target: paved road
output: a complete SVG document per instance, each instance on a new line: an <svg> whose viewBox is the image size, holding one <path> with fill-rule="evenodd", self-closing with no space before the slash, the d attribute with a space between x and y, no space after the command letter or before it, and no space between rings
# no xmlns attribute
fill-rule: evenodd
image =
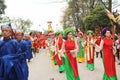
<svg viewBox="0 0 120 80"><path fill-rule="evenodd" d="M29 80L50 80L50 78L54 78L54 80L66 80L65 76L65 72L60 74L58 71L58 67L56 66L52 66L52 64L50 63L52 63L50 59L49 54L46 55L46 50L41 49L43 50L39 51L41 52L37 54L36 57L33 58L29 64L28 62L29 68ZM80 78L82 80L102 80L102 77L104 72L103 68L102 59L100 58L95 58L95 69L94 71L90 71L86 68L86 64L84 63L78 63L79 72ZM118 80L120 80L120 66L117 65L116 68L117 66L117 72Z"/></svg>

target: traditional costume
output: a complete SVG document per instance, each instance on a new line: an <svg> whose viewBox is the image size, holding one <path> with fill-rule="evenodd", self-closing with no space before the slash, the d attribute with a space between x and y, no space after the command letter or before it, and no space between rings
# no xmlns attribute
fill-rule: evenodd
<svg viewBox="0 0 120 80"><path fill-rule="evenodd" d="M82 61L83 63L85 59L84 56L84 40L82 36L84 35L82 34L84 33L80 32L79 31L77 39L78 47L77 60L77 61L81 63Z"/></svg>
<svg viewBox="0 0 120 80"><path fill-rule="evenodd" d="M24 34L20 31L16 31L15 36L18 43L19 49L19 55L21 56L20 61L21 67L22 65L22 70L24 74L23 78L24 76L24 80L28 80L28 66L26 61L27 57L26 57L29 53L29 49L28 48L25 40L23 40L23 36ZM21 36L21 38L19 40L18 38Z"/></svg>
<svg viewBox="0 0 120 80"><path fill-rule="evenodd" d="M100 43L102 39L100 34L99 34L95 37L96 41L95 44L99 45L100 47ZM102 57L102 52L99 48L95 47L96 58L98 58L98 54L100 54L101 59Z"/></svg>
<svg viewBox="0 0 120 80"><path fill-rule="evenodd" d="M94 45L92 45L95 41L95 40L92 35L93 35L93 31L89 30L87 32L86 47L86 55L87 65L86 65L89 70L93 71L94 69ZM89 36L90 35L92 36Z"/></svg>
<svg viewBox="0 0 120 80"><path fill-rule="evenodd" d="M25 34L25 37L24 35L26 44L28 51L29 49L29 53L27 55L28 62L31 62L29 61L33 58L32 51L32 43L30 39L30 36L27 34Z"/></svg>
<svg viewBox="0 0 120 80"><path fill-rule="evenodd" d="M2 26L1 27L2 32L3 40L0 40L0 80L25 80L23 76L24 76L22 69L21 62L20 64L21 55L18 53L20 53L19 51L19 47L17 41L15 39L11 39L10 35L12 27L11 29L11 26L7 25L4 25Z"/></svg>
<svg viewBox="0 0 120 80"><path fill-rule="evenodd" d="M54 37L54 33L52 32L51 32L48 34L49 38L47 40L48 45L47 43L50 54L50 57L52 61L52 66L55 67L53 66L57 64L55 58L54 58L56 50L56 43L55 45L56 41Z"/></svg>
<svg viewBox="0 0 120 80"><path fill-rule="evenodd" d="M62 55L65 55L63 54L62 48L64 41L63 38L61 37L61 35L63 35L63 33L61 31L58 31L58 35L57 36L58 36L58 39L56 40L56 53L54 57L56 60L58 66L59 66L59 71L60 73L63 72L65 70L64 65L62 60L63 60L63 56ZM60 36L60 37L59 37Z"/></svg>
<svg viewBox="0 0 120 80"><path fill-rule="evenodd" d="M80 80L78 71L78 67L76 58L75 53L77 53L77 48L76 50L77 46L77 42L73 40L72 41L72 37L71 39L67 39L64 44L65 54L65 64L66 78L68 80ZM74 30L70 28L66 28L68 29L65 29L64 33L65 37L69 38L68 37L68 35L74 35Z"/></svg>
<svg viewBox="0 0 120 80"><path fill-rule="evenodd" d="M119 33L119 38L114 42L116 43L117 53L116 52L118 60L118 65L120 65L120 35Z"/></svg>
<svg viewBox="0 0 120 80"><path fill-rule="evenodd" d="M103 80L117 80L116 69L115 65L114 54L115 48L113 47L114 45L113 41L110 36L111 35L107 36L109 35L107 34L112 34L111 30L109 28L105 28L102 30L102 34L106 37L101 41L100 45L100 49L103 49L103 59L104 69L105 71L103 76ZM98 46L97 44L96 46Z"/></svg>

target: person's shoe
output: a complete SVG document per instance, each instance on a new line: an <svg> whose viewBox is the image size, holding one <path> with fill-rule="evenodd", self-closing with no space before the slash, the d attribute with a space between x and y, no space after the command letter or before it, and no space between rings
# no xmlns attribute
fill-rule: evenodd
<svg viewBox="0 0 120 80"><path fill-rule="evenodd" d="M92 71L95 69L91 68L89 69Z"/></svg>
<svg viewBox="0 0 120 80"><path fill-rule="evenodd" d="M63 73L65 71L59 71L59 73Z"/></svg>
<svg viewBox="0 0 120 80"><path fill-rule="evenodd" d="M120 63L117 64L120 65Z"/></svg>
<svg viewBox="0 0 120 80"><path fill-rule="evenodd" d="M54 78L50 78L50 80L54 80Z"/></svg>
<svg viewBox="0 0 120 80"><path fill-rule="evenodd" d="M30 62L30 60L27 61Z"/></svg>

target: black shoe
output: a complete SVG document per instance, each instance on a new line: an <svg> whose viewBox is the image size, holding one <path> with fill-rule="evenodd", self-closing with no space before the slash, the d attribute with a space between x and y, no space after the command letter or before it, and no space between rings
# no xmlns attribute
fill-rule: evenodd
<svg viewBox="0 0 120 80"><path fill-rule="evenodd" d="M59 71L59 73L63 73L63 71Z"/></svg>
<svg viewBox="0 0 120 80"><path fill-rule="evenodd" d="M27 61L30 62L30 60Z"/></svg>
<svg viewBox="0 0 120 80"><path fill-rule="evenodd" d="M58 65L56 63L53 65Z"/></svg>
<svg viewBox="0 0 120 80"><path fill-rule="evenodd" d="M54 78L50 78L50 80L54 80Z"/></svg>
<svg viewBox="0 0 120 80"><path fill-rule="evenodd" d="M120 65L120 63L117 64Z"/></svg>

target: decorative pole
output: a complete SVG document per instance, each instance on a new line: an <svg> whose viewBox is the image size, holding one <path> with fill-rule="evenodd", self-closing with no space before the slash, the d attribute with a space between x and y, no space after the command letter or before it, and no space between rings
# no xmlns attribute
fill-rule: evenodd
<svg viewBox="0 0 120 80"><path fill-rule="evenodd" d="M52 21L48 21L47 24L48 22L48 33L51 32L53 32L52 25L51 27Z"/></svg>

